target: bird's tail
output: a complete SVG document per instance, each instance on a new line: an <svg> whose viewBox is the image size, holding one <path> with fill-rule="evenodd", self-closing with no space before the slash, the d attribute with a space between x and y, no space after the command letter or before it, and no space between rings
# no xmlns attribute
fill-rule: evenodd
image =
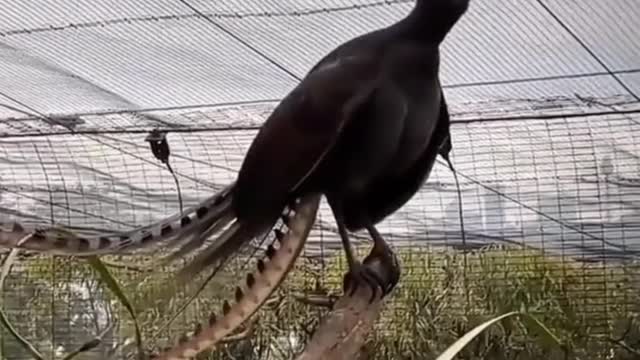
<svg viewBox="0 0 640 360"><path fill-rule="evenodd" d="M16 223L0 224L0 247L18 248L52 254L79 256L122 254L159 248L161 246L165 249L181 246L170 258L175 258L186 254L204 243L207 237L221 230L235 219L232 205L234 182L217 193L194 206L152 224L125 232L83 236L61 226L41 227L31 227ZM226 242L228 229L219 239ZM215 240L214 245L219 243Z"/></svg>
<svg viewBox="0 0 640 360"><path fill-rule="evenodd" d="M257 261L255 270L247 274L244 282L239 284L235 289L234 295L235 301L230 302L226 300L222 303L222 311L216 316L213 312L204 325L198 324L190 336L184 335L176 345L167 349L163 353L150 357L157 360L182 360L196 358L198 354L212 349L238 328L248 322L279 286L293 267L302 250L316 218L321 196L317 194L308 194L289 206L290 213L283 217L283 222L287 229L285 232L275 232L277 241L267 247L266 257ZM239 225L229 227L235 229L229 239L244 232L243 227Z"/></svg>
<svg viewBox="0 0 640 360"><path fill-rule="evenodd" d="M470 0L417 0L417 4L415 10L415 15L419 14L422 26L426 27L423 32L435 43L441 43L453 27L468 9Z"/></svg>

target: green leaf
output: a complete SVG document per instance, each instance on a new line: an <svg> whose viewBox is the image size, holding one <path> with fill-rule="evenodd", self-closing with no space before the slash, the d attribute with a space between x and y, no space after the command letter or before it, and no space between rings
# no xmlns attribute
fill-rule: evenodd
<svg viewBox="0 0 640 360"><path fill-rule="evenodd" d="M10 322L1 306L0 308L0 321L7 330L30 354L34 359L41 360L45 359L31 343L20 335ZM11 251L4 262L0 276L0 300L2 299L2 295L4 288L4 282L9 273L11 268L20 249L14 247Z"/></svg>
<svg viewBox="0 0 640 360"><path fill-rule="evenodd" d="M72 351L62 358L62 360L70 360L83 353L91 350L98 346L102 343L104 337L113 327L113 323L112 323L102 331L102 333L78 347L78 348Z"/></svg>
<svg viewBox="0 0 640 360"><path fill-rule="evenodd" d="M521 314L523 317L525 322L528 327L534 329L542 338L545 346L550 347L556 346L563 347L562 341L545 325L535 317L529 314Z"/></svg>
<svg viewBox="0 0 640 360"><path fill-rule="evenodd" d="M547 344L551 344L562 347L562 343L559 338L548 329L545 325L532 315L515 311L513 311L493 318L477 326L468 332L443 352L436 360L451 360L467 345L486 329L492 325L510 316L523 316L528 327L533 328L540 334L541 334Z"/></svg>
<svg viewBox="0 0 640 360"><path fill-rule="evenodd" d="M503 319L513 315L517 315L520 313L513 311L491 319L477 326L468 332L460 338L453 344L442 353L436 360L451 360L467 345L477 336L483 332L487 328Z"/></svg>
<svg viewBox="0 0 640 360"><path fill-rule="evenodd" d="M137 319L136 312L117 281L112 275L107 268L97 256L87 257L87 260L90 265L100 276L102 280L116 297L118 298L121 303L128 311L133 321L135 330L135 335L139 358L143 358L143 353L141 333Z"/></svg>

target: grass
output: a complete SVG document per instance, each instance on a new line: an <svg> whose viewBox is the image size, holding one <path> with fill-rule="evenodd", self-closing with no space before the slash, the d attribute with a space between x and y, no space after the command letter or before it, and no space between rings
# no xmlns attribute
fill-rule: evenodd
<svg viewBox="0 0 640 360"><path fill-rule="evenodd" d="M521 311L532 314L560 339L563 345L559 347L519 317L506 318L489 328L464 348L458 359L598 359L627 360L640 358L640 283L640 271L630 266L580 263L530 250L489 248L464 255L455 251L422 249L398 250L403 271L401 282L390 297L373 333L363 350L369 359L434 359L450 345L478 324L511 311ZM63 315L86 314L74 324L88 338L104 329L110 321L119 320L119 332L113 334L112 341L135 333L127 311L105 288L86 264L68 259L57 259L53 267L51 258L38 257L18 262L6 281L4 306L22 336L30 340L41 352L58 347L73 349L85 340L73 335ZM219 350L203 355L200 359L286 359L301 348L328 309L299 302L294 295L309 293L339 295L345 267L340 256L329 260L324 266L300 259L284 285L260 312L250 337L223 345ZM158 349L173 343L183 332L192 328L197 320L205 321L211 310L220 311L222 300L233 298L233 285L245 275L236 262L215 284L210 284L190 306L167 327L167 321L189 296L187 291L171 297L167 288L166 273L159 269L151 274L114 268L110 269L136 309L145 347ZM103 358L109 347L104 345L76 358L91 360ZM33 324L15 322L18 313L34 318ZM3 346L18 349L3 331ZM78 295L79 281L90 294ZM23 306L12 310L11 304Z"/></svg>
<svg viewBox="0 0 640 360"><path fill-rule="evenodd" d="M477 325L492 318L511 311L524 311L535 316L563 341L563 349L548 343L540 333L531 332L520 319L510 319L484 333L460 354L461 359L636 359L640 348L640 329L637 315L640 305L640 287L633 282L638 270L613 265L581 263L557 257L546 256L538 251L515 249L488 249L466 255L466 267L464 256L458 252L448 251L413 250L400 253L403 272L401 283L396 289L378 324L378 330L370 341L369 347L374 359L413 358L435 359L446 347ZM339 265L333 272L336 279L343 270Z"/></svg>

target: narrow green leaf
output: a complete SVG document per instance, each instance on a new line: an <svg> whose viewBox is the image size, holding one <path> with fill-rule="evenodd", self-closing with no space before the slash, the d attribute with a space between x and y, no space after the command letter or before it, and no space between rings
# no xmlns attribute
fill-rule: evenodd
<svg viewBox="0 0 640 360"><path fill-rule="evenodd" d="M558 337L554 334L541 322L533 316L525 313L521 313L517 311L513 311L493 318L477 326L468 332L443 352L436 360L451 360L467 345L477 336L490 326L510 316L521 316L526 319L525 323L530 327L536 329L544 338L547 343L553 344L562 347L562 343Z"/></svg>
<svg viewBox="0 0 640 360"><path fill-rule="evenodd" d="M436 360L451 360L468 344L477 336L483 331L490 326L499 321L507 317L520 314L517 311L513 311L491 319L477 326L468 332L443 352Z"/></svg>
<svg viewBox="0 0 640 360"><path fill-rule="evenodd" d="M113 327L113 323L112 323L104 329L101 333L94 338L86 342L80 346L76 349L72 351L62 358L62 360L70 360L83 353L89 351L93 349L101 344L103 339L109 332Z"/></svg>
<svg viewBox="0 0 640 360"><path fill-rule="evenodd" d="M529 328L533 328L536 332L540 334L546 346L550 347L555 346L562 347L563 345L561 340L545 325L535 317L529 314L522 314L523 317L526 324Z"/></svg>
<svg viewBox="0 0 640 360"><path fill-rule="evenodd" d="M0 293L2 293L4 289L4 282L9 273L18 254L20 250L21 249L15 248L10 251L10 252L4 262L1 273L0 274Z"/></svg>
<svg viewBox="0 0 640 360"><path fill-rule="evenodd" d="M138 356L142 359L143 353L141 333L137 319L136 312L117 281L112 275L107 268L97 256L92 256L87 258L87 260L90 265L100 276L102 280L128 311L134 323L136 343L138 350Z"/></svg>
<svg viewBox="0 0 640 360"><path fill-rule="evenodd" d="M0 321L7 330L34 358L38 360L44 360L44 358L30 342L21 336L13 326L6 315L2 307L0 305ZM0 275L0 301L1 301L4 288L4 282L9 273L12 266L20 250L21 249L15 248L11 250L4 263Z"/></svg>

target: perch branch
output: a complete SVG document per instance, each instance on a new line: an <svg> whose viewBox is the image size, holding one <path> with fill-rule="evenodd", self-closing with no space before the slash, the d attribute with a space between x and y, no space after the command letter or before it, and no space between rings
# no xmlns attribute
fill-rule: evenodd
<svg viewBox="0 0 640 360"><path fill-rule="evenodd" d="M338 299L338 297L334 295L318 294L310 294L306 295L295 293L291 296L297 301L303 304L308 305L327 308L332 309Z"/></svg>
<svg viewBox="0 0 640 360"><path fill-rule="evenodd" d="M361 349L379 314L385 300L377 294L373 302L369 303L372 289L366 286L360 286L352 296L345 294L337 300L333 309L322 321L319 327L303 351L295 360L344 360L357 359ZM363 264L376 272L381 279L390 282L392 269L383 268L385 263L371 259L372 253Z"/></svg>

